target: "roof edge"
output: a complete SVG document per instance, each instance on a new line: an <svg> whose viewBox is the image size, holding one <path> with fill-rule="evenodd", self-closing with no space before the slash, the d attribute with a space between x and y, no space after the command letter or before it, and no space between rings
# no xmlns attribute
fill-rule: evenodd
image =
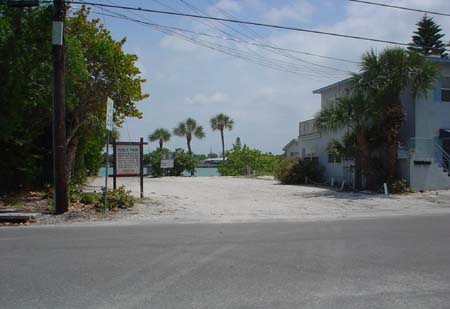
<svg viewBox="0 0 450 309"><path fill-rule="evenodd" d="M325 91L329 89L333 88L337 86L339 86L348 82L352 79L351 78L352 77L347 78L329 85L323 87L315 90L311 93L316 94L320 94Z"/></svg>

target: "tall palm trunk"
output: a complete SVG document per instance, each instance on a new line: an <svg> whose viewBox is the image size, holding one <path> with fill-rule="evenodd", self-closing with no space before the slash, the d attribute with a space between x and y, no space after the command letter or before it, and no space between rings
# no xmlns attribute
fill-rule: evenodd
<svg viewBox="0 0 450 309"><path fill-rule="evenodd" d="M191 154L192 154L191 143L191 139L188 135L187 140L188 153ZM194 176L195 174L195 172L193 171L191 171L191 176Z"/></svg>
<svg viewBox="0 0 450 309"><path fill-rule="evenodd" d="M191 144L191 140L188 136L187 138L187 143L188 153L191 154L192 154Z"/></svg>
<svg viewBox="0 0 450 309"><path fill-rule="evenodd" d="M399 131L404 119L404 115L402 106L400 100L399 96L393 96L384 109L383 117L383 121L386 134L386 147L385 152L386 168L386 180L389 181L395 179L399 136Z"/></svg>
<svg viewBox="0 0 450 309"><path fill-rule="evenodd" d="M163 139L160 139L159 141L160 151L164 150L163 149Z"/></svg>
<svg viewBox="0 0 450 309"><path fill-rule="evenodd" d="M224 134L223 129L220 130L221 134L222 148L222 156L224 162L225 160L225 153L224 138Z"/></svg>
<svg viewBox="0 0 450 309"><path fill-rule="evenodd" d="M360 191L363 187L362 177L365 175L367 181L367 174L368 152L367 141L365 133L361 128L356 131L356 139L357 153L355 159L355 189ZM367 188L367 183L366 186Z"/></svg>

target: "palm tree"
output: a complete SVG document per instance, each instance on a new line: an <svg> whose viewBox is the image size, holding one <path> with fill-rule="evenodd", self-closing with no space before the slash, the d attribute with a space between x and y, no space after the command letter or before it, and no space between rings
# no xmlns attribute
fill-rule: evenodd
<svg viewBox="0 0 450 309"><path fill-rule="evenodd" d="M232 130L234 123L234 122L231 118L226 115L221 113L217 115L210 120L211 127L213 131L219 130L221 134L222 148L222 157L224 161L225 159L225 154L224 135L224 131L225 129Z"/></svg>
<svg viewBox="0 0 450 309"><path fill-rule="evenodd" d="M354 76L355 88L369 97L374 98L377 106L381 113L386 142L385 149L385 165L387 182L393 180L395 176L399 138L399 131L405 118L405 114L403 108L400 97L403 91L407 89L412 92L414 98L419 95L426 95L431 88L437 76L438 69L436 65L417 53L399 48L388 48L377 55L373 50L365 54L362 59L360 73Z"/></svg>
<svg viewBox="0 0 450 309"><path fill-rule="evenodd" d="M347 128L351 131L350 134L354 134L354 143L356 147L355 162L355 188L359 191L362 187L362 175L367 172L368 154L367 132L378 116L377 112L374 108L374 104L368 99L364 98L361 94L354 93L348 96L337 99L337 104L322 110L316 115L316 126L323 132L329 132L339 130L343 128Z"/></svg>
<svg viewBox="0 0 450 309"><path fill-rule="evenodd" d="M168 142L169 141L171 137L171 133L167 130L163 128L157 128L153 133L148 136L149 141L152 142L160 140L159 141L159 147L161 151L163 148L164 142Z"/></svg>
<svg viewBox="0 0 450 309"><path fill-rule="evenodd" d="M191 143L192 137L194 136L198 138L199 139L203 139L205 136L205 134L202 126L197 126L197 124L195 120L191 118L189 118L184 122L180 122L177 127L173 129L173 131L174 135L182 137L186 137L187 145L189 154L192 154Z"/></svg>

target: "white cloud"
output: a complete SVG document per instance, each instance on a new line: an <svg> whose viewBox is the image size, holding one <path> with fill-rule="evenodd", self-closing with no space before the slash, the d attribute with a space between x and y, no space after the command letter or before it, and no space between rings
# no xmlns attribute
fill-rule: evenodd
<svg viewBox="0 0 450 309"><path fill-rule="evenodd" d="M191 105L197 105L216 104L225 103L228 99L228 95L218 92L209 95L203 94L198 94L192 97L188 97L184 100L186 104Z"/></svg>
<svg viewBox="0 0 450 309"><path fill-rule="evenodd" d="M283 7L274 8L270 9L265 15L265 17L268 22L280 24L287 22L304 22L308 20L311 16L314 11L314 6L310 4L307 0L296 0Z"/></svg>
<svg viewBox="0 0 450 309"><path fill-rule="evenodd" d="M143 120L129 120L130 133L134 139L145 136L158 127L174 128L179 121L193 116L205 128L207 135L203 141L194 140L193 150L198 153L208 153L211 146L215 152L221 148L219 134L209 131L209 119L214 115L222 112L235 119L235 128L225 136L227 148L240 135L242 142L265 151L280 153L283 146L298 134L298 122L313 117L320 107L320 96L312 94L313 90L335 82L343 77L334 71L308 65L258 48L257 53L295 63L302 75L295 75L266 68L201 47L191 45L177 39L154 37L146 42L142 42L142 32L134 38L130 37L126 46L133 45L141 46L139 64L145 71L148 81L144 87L151 95L150 101L137 105L144 113ZM320 16L326 23L314 25L315 29L332 32L357 35L409 43L416 22L422 15L409 12L341 1L324 0L321 9L307 13L294 8L294 22ZM359 60L362 53L373 47L381 51L385 44L288 31L273 31L254 28L268 41L281 47L354 60ZM443 12L450 12L450 0L408 0L408 6ZM252 7L257 13L252 12L249 5L250 0L238 1L242 8L239 14L250 20L258 20L258 13L269 11L262 1L253 0L259 7ZM322 65L357 70L357 66L325 59L295 54L296 57ZM450 24L447 17L434 17L435 21L443 27L443 33L450 34ZM169 148L185 147L185 140L174 137L168 144ZM340 15L333 15L333 19L325 19L325 9L332 15L335 9ZM278 7L278 14L272 13L278 18L289 13ZM237 47L231 42L219 42L230 47ZM404 1L389 1L395 5L401 5ZM296 1L294 5L299 5L307 1ZM279 23L287 22L286 15ZM281 0L272 3L287 3ZM167 20L164 24L170 24L171 20ZM448 42L448 34L444 39ZM122 135L127 136L125 130Z"/></svg>
<svg viewBox="0 0 450 309"><path fill-rule="evenodd" d="M231 12L239 12L241 9L241 7L239 3L233 0L219 0L214 6L219 9Z"/></svg>

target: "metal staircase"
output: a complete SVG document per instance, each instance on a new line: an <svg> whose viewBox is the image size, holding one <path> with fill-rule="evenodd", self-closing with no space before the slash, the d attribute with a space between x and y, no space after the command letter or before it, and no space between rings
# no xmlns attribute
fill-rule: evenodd
<svg viewBox="0 0 450 309"><path fill-rule="evenodd" d="M435 162L437 163L439 167L443 169L443 172L447 173L448 176L450 176L450 156L443 148L438 141L434 141L434 146Z"/></svg>

